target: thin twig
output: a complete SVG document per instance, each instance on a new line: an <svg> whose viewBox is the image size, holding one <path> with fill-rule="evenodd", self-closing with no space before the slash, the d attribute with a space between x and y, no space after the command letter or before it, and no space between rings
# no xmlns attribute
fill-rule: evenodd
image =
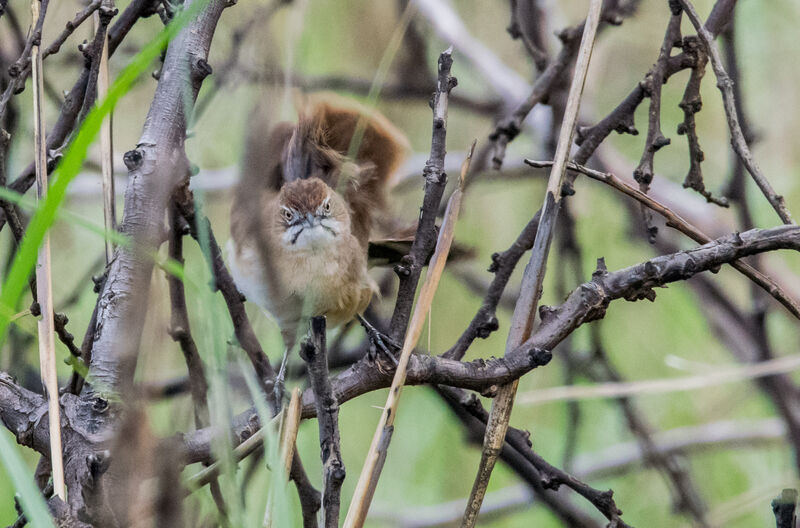
<svg viewBox="0 0 800 528"><path fill-rule="evenodd" d="M717 80L717 86L721 92L728 124L730 130L732 147L760 189L784 224L793 224L794 222L784 202L784 198L776 193L756 162L750 150L740 124L733 93L733 82L724 69L723 62L718 48L710 31L704 26L692 4L689 0L680 0L681 5L697 31L698 36L706 48Z"/></svg>
<svg viewBox="0 0 800 528"><path fill-rule="evenodd" d="M438 65L437 88L432 101L433 118L430 157L423 168L424 186L424 197L415 237L410 251L394 269L400 278L395 306L390 325L389 336L398 343L402 340L406 332L418 283L424 264L436 244L436 236L435 222L447 181L445 169L447 123L450 91L457 85L457 81L450 73L453 61L451 47L439 55Z"/></svg>
<svg viewBox="0 0 800 528"><path fill-rule="evenodd" d="M78 122L78 118L87 92L91 65L86 65L69 91L65 98L59 116L47 136L48 144L48 151L57 153L47 161L52 164L65 146L66 141ZM150 8L154 0L133 0L123 12L113 26L109 27L108 34L108 48L109 56L113 54L138 19L152 15ZM18 193L25 193L35 182L35 172L32 162L7 186ZM89 46L84 52L94 54L93 46ZM0 229L5 221L4 215L0 214ZM113 16L115 11L111 10L106 16ZM0 117L3 112L0 108Z"/></svg>
<svg viewBox="0 0 800 528"><path fill-rule="evenodd" d="M0 119L4 118L8 103L13 95L16 93L20 85L24 86L24 81L27 77L27 69L24 76L20 75L23 67L33 61L33 48L36 47L37 52L40 56L42 28L49 1L50 0L42 0L37 5L36 15L31 22L31 26L24 44L22 52L16 62L9 67L8 72L11 79L6 88L0 97Z"/></svg>
<svg viewBox="0 0 800 528"><path fill-rule="evenodd" d="M650 196L636 189L620 178L610 173L604 173L569 161L567 167L571 170L580 173L607 184L638 201L659 214L667 220L667 225L676 229L702 245L713 240L698 228L684 219L676 213ZM743 261L732 261L731 265L776 299L780 303L796 318L800 319L800 305L793 299L776 283L770 278ZM552 166L554 162L529 160L525 159L525 163L533 167L540 168Z"/></svg>
<svg viewBox="0 0 800 528"><path fill-rule="evenodd" d="M220 248L208 219L196 209L193 195L186 183L176 192L175 203L189 226L190 235L200 244L208 243L209 253L204 252L214 277L214 285L220 292L225 300L234 328L235 335L239 344L247 354L253 366L260 384L269 402L273 412L277 412L277 404L272 397L272 385L275 379L275 373L266 354L258 341L245 310L244 301L225 265ZM203 230L207 237L206 241L201 240L200 234ZM202 221L202 230L198 227Z"/></svg>
<svg viewBox="0 0 800 528"><path fill-rule="evenodd" d="M509 116L503 119L489 136L489 140L493 142L492 163L494 169L499 170L502 166L504 160L507 145L517 137L522 130L523 123L536 105L547 100L553 90L558 84L564 73L572 63L577 51L577 46L584 24L582 23L576 27L568 28L559 33L559 37L562 42L562 48L556 59L552 61L536 80L532 87L531 92L514 110Z"/></svg>
<svg viewBox="0 0 800 528"><path fill-rule="evenodd" d="M500 456L507 460L513 460L528 467L526 479L534 488L541 492L539 496L545 501L557 507L552 510L561 516L570 516L572 520L565 520L565 526L598 526L591 518L587 522L585 513L571 508L567 511L568 503L561 502L546 490L557 490L563 485L568 487L586 499L600 512L608 518L618 517L621 513L615 503L612 490L603 491L590 486L573 475L554 466L533 450L529 432L509 426L505 440L501 445ZM469 423L479 431L479 437L485 430L489 422L489 415L476 395L457 389L445 388L442 390L451 406L453 401L457 402L457 413L462 420L468 419ZM628 527L617 518L617 527L622 528Z"/></svg>
<svg viewBox="0 0 800 528"><path fill-rule="evenodd" d="M664 36L657 61L640 85L650 99L648 114L648 130L640 161L633 173L634 178L639 184L639 188L642 192L647 193L654 176L654 163L655 153L662 148L670 144L670 139L664 136L661 127L661 92L667 76L667 70L672 48L680 41L681 10L673 10ZM647 208L642 207L642 215L651 244L655 239L658 229L652 225L652 214Z"/></svg>
<svg viewBox="0 0 800 528"><path fill-rule="evenodd" d="M519 394L517 400L518 405L537 405L559 401L579 401L604 398L616 398L643 395L659 394L683 391L698 390L719 385L751 380L783 373L788 373L800 369L800 355L792 355L752 364L737 365L725 368L718 367L705 374L684 377L627 382L609 382L590 385L570 385L537 390Z"/></svg>
<svg viewBox="0 0 800 528"><path fill-rule="evenodd" d="M184 286L182 279L168 272L167 277L171 307L171 316L169 334L179 345L186 361L190 388L194 410L196 427L200 428L209 424L208 403L207 398L208 386L201 357L191 331ZM168 237L168 250L170 258L182 266L184 262L183 253L183 241L185 222L174 204L169 211L170 231Z"/></svg>
<svg viewBox="0 0 800 528"><path fill-rule="evenodd" d="M50 457L55 495L65 501L66 497L61 437L60 409L56 366L52 276L49 235L46 234L39 252L36 269L37 289L37 300L41 313L41 318L38 323L39 349L41 376L48 400L50 443ZM33 99L35 164L37 185L37 196L39 200L44 199L48 187L43 99L43 77L42 60L38 38L31 47ZM31 0L32 21L36 22L40 17L41 0Z"/></svg>
<svg viewBox="0 0 800 528"><path fill-rule="evenodd" d="M722 207L728 207L728 200L724 197L715 197L705 186L701 164L705 160L705 155L700 146L696 126L695 114L702 109L702 100L700 92L701 83L705 73L708 57L704 49L700 47L697 37L689 36L683 39L682 50L695 56L695 61L681 101L678 106L684 111L684 121L677 127L677 134L686 136L688 145L690 166L684 181L683 186L694 190L704 196L709 203L713 203Z"/></svg>
<svg viewBox="0 0 800 528"><path fill-rule="evenodd" d="M462 203L464 179L468 170L475 144L474 142L468 156L462 166L458 188L450 198L443 222L440 229L435 252L430 262L428 272L411 319L387 400L358 481L344 524L345 528L360 528L364 524L369 506L380 476L394 429L393 425L406 377L408 363L412 352L418 341L425 323L454 238L455 226Z"/></svg>
<svg viewBox="0 0 800 528"><path fill-rule="evenodd" d="M555 156L555 162L550 177L530 261L523 276L520 296L513 314L506 346L506 352L513 350L526 341L531 334L545 270L545 266L560 204L562 183L566 172L566 165L575 129L581 97L602 9L602 0L593 0L590 6L576 63L575 72L570 89ZM509 421L514 398L518 384L518 379L509 384L500 387L495 397L487 424L480 464L462 522L462 528L470 528L475 525L492 471L502 447Z"/></svg>

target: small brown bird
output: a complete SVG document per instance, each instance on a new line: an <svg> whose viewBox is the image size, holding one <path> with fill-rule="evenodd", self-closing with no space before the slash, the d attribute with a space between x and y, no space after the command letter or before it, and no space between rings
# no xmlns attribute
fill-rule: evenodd
<svg viewBox="0 0 800 528"><path fill-rule="evenodd" d="M301 111L298 123L280 123L273 128L262 151L257 153L259 167L247 167L235 195L231 216L230 267L238 288L250 300L272 315L279 325L288 352L293 348L305 326L302 322L313 316L326 315L329 328L345 323L363 314L377 288L367 271L367 252L373 226L384 209L387 183L408 150L406 138L383 116L339 97L327 95L312 97Z"/></svg>

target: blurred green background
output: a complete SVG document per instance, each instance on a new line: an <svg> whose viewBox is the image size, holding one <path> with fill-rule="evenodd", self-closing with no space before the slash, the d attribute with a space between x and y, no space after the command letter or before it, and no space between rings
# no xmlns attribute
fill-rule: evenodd
<svg viewBox="0 0 800 528"><path fill-rule="evenodd" d="M794 66L800 51L795 29L800 19L800 4L787 0L764 3L742 0L737 8L737 40L745 108L758 137L753 151L766 175L797 217L800 213L800 151L796 147L800 73ZM249 71L290 68L305 76L342 75L371 81L400 17L396 2L389 0L305 0L280 9L267 23L260 23L239 49L241 67ZM391 449L371 510L386 513L463 498L469 493L480 454L465 438L462 427L431 389L416 386L405 391ZM684 283L658 290L656 303L615 301L599 326L611 361L629 381L695 374L672 366L671 356L688 360L702 372L736 362L710 331L697 298ZM767 526L773 521L768 501L784 487L797 484L792 451L783 443L758 449L712 450L690 456L689 467L717 525L735 527ZM599 37L586 84L582 117L588 125L608 113L638 83L656 59L668 16L666 1L643 0L637 13L620 27L607 28ZM279 77L268 83L251 82L246 75L232 75L193 126L186 150L201 172L222 169L234 174L243 153L244 138L254 101L271 97L277 118L293 118L294 110ZM542 202L541 177L480 180L470 189L457 230L458 241L476 248L475 260L464 265L488 281L490 254L507 249ZM648 259L654 251L645 241L631 236L631 219L620 198L599 183L579 180L570 207L576 218L586 274L602 256L611 271ZM664 429L725 420L749 420L774 416L773 406L752 383L744 382L689 392L639 397L636 401L655 426ZM80 342L96 298L87 277L102 272L103 241L79 227L60 221L52 231L56 310L77 290L78 298L67 310L70 328ZM636 469L620 477L589 481L599 489L611 488L628 524L658 528L690 525L690 520L674 514L666 481L653 470ZM164 274L156 271L138 373L140 381L166 380L186 373L182 355L167 334L169 304ZM459 0L452 3L471 33L524 79L532 79L534 69L521 43L507 36L508 3ZM731 156L722 105L709 67L702 91L704 106L697 119L707 187L719 195L730 174ZM447 271L434 301L431 323L420 344L439 354L451 346L480 305L480 298ZM343 456L347 470L342 503L347 506L387 393L379 391L343 404L340 416ZM214 353L231 359L235 371L242 352L225 344L232 336L220 295L195 295L189 290L189 307L196 338L207 361ZM567 420L565 403L515 407L511 425L532 431L534 448L552 463L561 464ZM689 73L676 74L663 90L662 127L673 143L656 154L657 177L681 183L688 165L685 140L674 132L683 115L678 106ZM584 414L576 448L582 457L631 438L616 402L601 400L580 403ZM130 92L114 115L115 162L136 144L156 83L147 77ZM414 153L426 153L430 144L430 111L424 97L399 101L378 100L378 107L408 135ZM22 377L38 364L35 340L25 334L36 328L32 318L26 317L0 355L0 368ZM451 105L447 148L457 155L476 137L481 145L493 127L491 119ZM266 4L251 0L224 11L209 60L213 68L226 62L231 53L231 34ZM58 55L45 62L46 79L59 91L70 88L82 61L75 45L89 36L88 27L80 27ZM151 425L162 437L193 428L189 394L151 405ZM767 322L775 355L796 354L800 340L797 324L772 303ZM14 176L31 160L30 89L16 98L23 132L13 139L9 175ZM458 93L483 98L494 95L480 72L455 48L453 73L459 80ZM110 62L113 74L163 26L156 16L139 22ZM561 526L546 509L536 504L481 525L491 527ZM633 170L645 139L647 100L636 113L640 136L611 136L607 141ZM227 241L230 188L204 193L206 210L220 243ZM314 484L321 483L316 422L302 423L297 446ZM519 393L565 384L563 366L556 352L554 362L522 378ZM546 1L552 30L579 22L589 2L584 0ZM248 309L265 350L275 362L283 351L277 326L251 305ZM473 345L466 359L502 355L510 312L499 310L500 330ZM269 472L259 469L243 509L248 525L257 526L262 515ZM78 1L64 0L51 3L43 42L49 42L81 6ZM67 208L101 225L100 192L71 195ZM749 180L748 195L758 227L776 226L779 219ZM714 277L744 306L749 306L749 283L727 268ZM434 71L437 54L451 43L440 40L428 21L418 15L415 22L427 39L428 71ZM201 286L209 274L196 244L186 241L187 274ZM398 215L414 220L421 195L421 184L391 202ZM541 156L541 139L522 134L509 148L509 157ZM9 483L0 476L0 524L11 524L16 517ZM499 463L491 482L490 493L519 483L515 474ZM800 269L800 256L783 252L763 259L796 274ZM559 304L553 288L559 253L553 252L543 304ZM206 490L189 500L198 518L215 510ZM733 214L703 204L708 220L733 221ZM8 2L26 27L30 16L24 0ZM0 232L0 262L5 262L11 245L8 229ZM578 349L588 346L588 328L579 329L572 344ZM246 393L233 391L233 413L246 408ZM0 43L6 52L15 49L0 18ZM92 153L84 182L92 182L97 152ZM59 107L48 101L47 122L53 123ZM697 0L697 9L704 17L714 2ZM297 524L300 512L293 491L288 494ZM515 291L523 265L519 267L508 289ZM201 90L201 99L210 94L212 75ZM369 520L368 526L394 526L390 521ZM38 457L26 452L32 471ZM70 369L62 363L59 374L66 378ZM574 502L593 509L574 493ZM558 51L557 40L550 38L551 51ZM390 68L387 82L399 80ZM689 202L697 197L685 190Z"/></svg>

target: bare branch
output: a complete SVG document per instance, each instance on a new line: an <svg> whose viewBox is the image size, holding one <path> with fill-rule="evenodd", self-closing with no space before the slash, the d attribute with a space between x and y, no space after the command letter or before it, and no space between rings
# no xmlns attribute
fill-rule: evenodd
<svg viewBox="0 0 800 528"><path fill-rule="evenodd" d="M733 93L732 81L724 69L723 61L713 35L702 23L690 0L680 0L681 5L686 12L688 17L697 30L698 37L706 48L717 79L717 85L722 94L725 111L731 136L731 145L762 192L778 215L785 224L794 224L791 215L785 205L783 197L777 194L762 172L752 155L740 124Z"/></svg>
<svg viewBox="0 0 800 528"><path fill-rule="evenodd" d="M339 522L341 486L345 476L345 469L341 454L338 420L338 403L332 392L328 369L325 324L325 317L314 317L312 321L312 340L304 342L300 349L300 355L308 364L308 372L317 407L321 456L323 465L323 525L327 528L338 528Z"/></svg>
<svg viewBox="0 0 800 528"><path fill-rule="evenodd" d="M569 169L586 175L593 179L605 183L638 201L643 205L663 216L667 221L667 225L678 230L700 244L709 243L712 239L666 206L628 184L618 177L609 173L603 173L571 162L567 165ZM731 262L731 266L739 271L772 296L792 313L795 317L800 318L800 305L785 292L774 281L745 262ZM532 160L526 160L526 164L536 167L545 167L552 166L552 162L540 162Z"/></svg>
<svg viewBox="0 0 800 528"><path fill-rule="evenodd" d="M195 420L197 427L202 427L208 425L208 404L207 399L208 387L201 357L191 333L188 313L183 282L180 278L168 272L167 276L171 305L171 319L169 333L173 340L178 343L184 356L189 374L189 385L194 406ZM169 257L183 266L183 235L188 228L174 205L170 208Z"/></svg>

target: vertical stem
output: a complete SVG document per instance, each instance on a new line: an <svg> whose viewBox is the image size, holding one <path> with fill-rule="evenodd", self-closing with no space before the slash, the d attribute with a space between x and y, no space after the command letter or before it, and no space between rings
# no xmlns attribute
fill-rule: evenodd
<svg viewBox="0 0 800 528"><path fill-rule="evenodd" d="M46 233L38 255L36 270L37 290L37 299L41 312L41 318L38 323L39 352L41 376L48 398L51 459L54 493L64 501L66 497L62 453L59 398L56 367L52 292L51 279L51 264L49 234ZM34 125L35 168L38 199L43 199L47 191L47 163L43 101L43 81L42 60L39 43L35 42L31 49ZM40 15L40 0L32 0L31 5L33 28Z"/></svg>
<svg viewBox="0 0 800 528"><path fill-rule="evenodd" d="M109 232L116 229L115 189L113 170L113 141L112 114L110 111L102 123L100 132L102 183L104 219L104 228ZM106 96L110 81L108 62L108 34L105 32L100 59L97 81L97 100L102 101ZM114 246L112 241L107 238L105 242L106 264L110 262L113 256ZM100 27L100 12L94 11L93 18L94 32ZM103 0L108 2L113 5L113 0Z"/></svg>
<svg viewBox="0 0 800 528"><path fill-rule="evenodd" d="M300 355L308 365L308 375L314 395L318 422L321 457L323 465L322 524L325 528L339 528L341 489L346 472L342 459L340 445L340 437L338 421L339 406L332 389L327 362L326 323L325 316L311 318L311 339L303 343L300 348Z"/></svg>
<svg viewBox="0 0 800 528"><path fill-rule="evenodd" d="M776 528L795 528L797 519L796 510L798 499L798 492L794 489L784 489L781 494L773 500L771 504L776 522Z"/></svg>
<svg viewBox="0 0 800 528"><path fill-rule="evenodd" d="M524 343L531 335L537 307L541 292L546 263L560 205L561 191L575 128L581 97L602 7L602 0L592 0L590 6L576 63L575 73L571 84L553 165L548 182L544 202L530 261L523 276L519 299L513 314L506 346L506 353ZM491 474L503 445L518 385L518 379L509 384L500 387L493 401L487 425L479 468L462 521L462 527L470 528L475 525Z"/></svg>

